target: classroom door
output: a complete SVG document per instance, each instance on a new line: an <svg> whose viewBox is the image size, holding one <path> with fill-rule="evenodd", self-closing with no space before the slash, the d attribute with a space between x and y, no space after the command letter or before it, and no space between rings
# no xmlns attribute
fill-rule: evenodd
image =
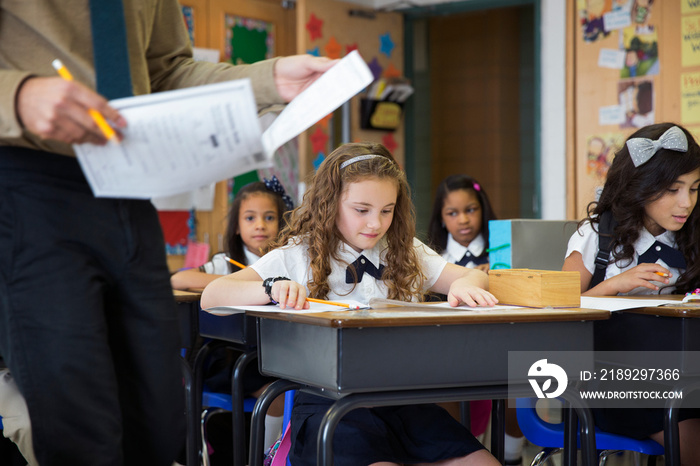
<svg viewBox="0 0 700 466"><path fill-rule="evenodd" d="M414 173L409 173L413 185L417 187L416 204L419 222L428 217L437 185L448 175L462 173L475 177L487 191L498 218L537 218L538 214L535 121L535 70L534 9L532 4L514 7L486 9L431 16L414 23L413 41L414 55L424 41L424 59L415 58L413 79L416 84L414 122L406 122L418 132L427 125L429 136L416 141ZM422 102L418 90L429 97Z"/></svg>
<svg viewBox="0 0 700 466"><path fill-rule="evenodd" d="M532 83L532 59L527 63L527 53L523 42L524 29L532 29L531 14L529 25L525 20L527 7L514 7L480 11L444 17L431 18L429 26L430 48L431 110L432 185L433 191L444 177L456 173L465 173L478 179L488 192L495 211L500 218L532 217L532 197L529 206L520 202L527 194L522 161L528 143L524 138L527 122L531 123L535 118L523 118L528 96L522 85L528 81Z"/></svg>

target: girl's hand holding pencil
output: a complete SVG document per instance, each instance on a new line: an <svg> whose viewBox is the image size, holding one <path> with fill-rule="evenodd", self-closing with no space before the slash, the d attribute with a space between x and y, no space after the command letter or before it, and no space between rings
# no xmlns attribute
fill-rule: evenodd
<svg viewBox="0 0 700 466"><path fill-rule="evenodd" d="M329 304L351 309L356 309L359 307L350 305L349 304L306 297L306 289L298 283L285 280L288 283L294 284L286 287L288 294L291 289L300 288L300 290L291 290L295 298L290 300L291 296L287 294L287 300L281 300L273 296L273 297L278 303L281 309L285 309L287 306L296 308L297 309L309 309L308 301L323 304ZM226 260L241 269L245 269L247 266L229 257L225 256ZM305 301L301 301L301 307L299 307L300 295L301 293ZM275 292L275 287L273 283L272 290L273 295ZM280 291L278 297L284 296Z"/></svg>

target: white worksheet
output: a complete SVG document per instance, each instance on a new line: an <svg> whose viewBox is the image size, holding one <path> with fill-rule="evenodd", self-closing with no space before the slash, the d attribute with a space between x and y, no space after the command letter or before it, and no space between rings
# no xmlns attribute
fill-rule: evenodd
<svg viewBox="0 0 700 466"><path fill-rule="evenodd" d="M114 100L109 103L119 110L128 122L122 143L102 146L83 144L74 146L79 162L95 196L145 199L172 195L191 190L253 170L271 166L273 153L279 147L333 111L368 85L373 79L372 73L356 50L341 60L290 103L262 135L250 81L246 79Z"/></svg>

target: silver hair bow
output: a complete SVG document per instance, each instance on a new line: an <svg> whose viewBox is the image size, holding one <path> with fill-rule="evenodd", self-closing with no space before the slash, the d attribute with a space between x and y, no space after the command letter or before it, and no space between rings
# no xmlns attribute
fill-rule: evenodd
<svg viewBox="0 0 700 466"><path fill-rule="evenodd" d="M663 133L658 140L653 140L646 138L631 138L626 143L628 149L635 167L637 167L649 161L656 153L660 148L683 152L687 152L688 148L688 142L685 133L677 126L673 126Z"/></svg>

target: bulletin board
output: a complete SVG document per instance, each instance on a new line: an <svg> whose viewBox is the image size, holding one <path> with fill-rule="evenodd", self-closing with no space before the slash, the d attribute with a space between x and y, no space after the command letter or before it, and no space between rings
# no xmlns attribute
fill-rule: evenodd
<svg viewBox="0 0 700 466"><path fill-rule="evenodd" d="M376 79L402 76L404 67L403 20L401 13L391 12L379 12L364 8L355 3L323 0L305 0L297 3L297 52L339 58L356 49L367 63ZM300 174L303 179L314 171L322 161L339 143L339 136L333 133L335 127L339 127L339 123L328 117L310 128L299 141L300 157ZM351 122L350 129L352 141L370 141L384 144L403 167L405 155L403 118L396 130L390 131L360 129L360 108L361 94L351 100Z"/></svg>
<svg viewBox="0 0 700 466"><path fill-rule="evenodd" d="M569 10L570 29L568 50L569 92L567 115L570 119L568 140L573 141L568 147L569 178L567 217L577 219L585 217L587 205L595 199L603 185L607 171L615 152L632 132L648 124L670 121L682 124L698 137L700 133L700 4L693 0L656 1L644 0L576 0L575 8Z"/></svg>

